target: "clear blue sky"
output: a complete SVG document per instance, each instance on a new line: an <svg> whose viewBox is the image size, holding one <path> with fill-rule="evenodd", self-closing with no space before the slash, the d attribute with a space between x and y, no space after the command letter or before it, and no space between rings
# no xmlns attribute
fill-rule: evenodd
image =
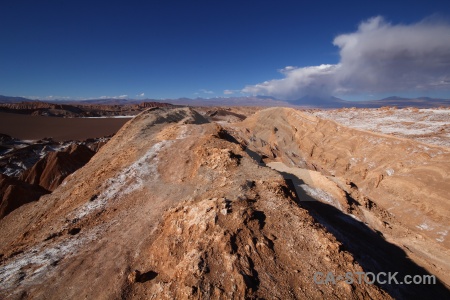
<svg viewBox="0 0 450 300"><path fill-rule="evenodd" d="M334 38L341 34L355 32L361 22L380 15L393 24L411 24L437 14L443 21L450 18L450 1L281 1L184 1L165 0L151 1L123 1L1 0L0 5L0 94L14 96L97 98L103 96L136 98L143 93L145 98L207 97L224 96L224 90L233 90L237 96L244 87L284 77L279 71L287 66L304 67L325 64L338 64L340 60L339 48L333 45ZM439 91L439 96L447 93ZM431 95L436 92L425 92Z"/></svg>

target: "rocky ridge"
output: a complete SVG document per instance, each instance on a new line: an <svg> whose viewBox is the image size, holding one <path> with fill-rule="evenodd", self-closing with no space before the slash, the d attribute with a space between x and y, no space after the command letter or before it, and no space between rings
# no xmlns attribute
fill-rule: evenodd
<svg viewBox="0 0 450 300"><path fill-rule="evenodd" d="M412 286L376 285L339 282L335 284L315 284L314 272L342 274L349 272L395 270L408 274L435 274L446 283L447 266L432 267L437 257L427 256L413 247L432 243L443 258L448 257L448 241L438 242L439 230L422 233L402 211L410 203L411 208L439 226L448 226L447 216L436 208L448 210L444 201L446 166L439 162L447 160L448 150L434 147L423 155L415 142L353 130L327 120L322 120L291 109L266 109L238 123L212 123L191 108L161 108L147 110L129 121L85 166L66 178L60 186L37 202L20 207L0 221L1 254L0 289L7 299L90 298L170 299L207 298L223 299L260 298L318 298L383 299L430 295L448 297L448 290L440 280L435 286ZM429 205L416 201L421 191L407 189L422 185L434 190ZM402 246L392 244L383 237L399 239L408 232L402 241L415 251L407 254ZM397 154L386 158L374 145L385 145ZM435 185L424 170L434 170L431 176L440 174ZM395 148L411 149L407 157ZM423 234L417 245L412 242L419 233ZM363 252L375 247L379 253L369 252L369 257ZM361 159L358 165L350 158Z"/></svg>

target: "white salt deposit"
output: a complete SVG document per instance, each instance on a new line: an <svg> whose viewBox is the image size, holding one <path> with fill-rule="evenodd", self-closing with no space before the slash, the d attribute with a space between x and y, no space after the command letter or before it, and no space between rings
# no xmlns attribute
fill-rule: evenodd
<svg viewBox="0 0 450 300"><path fill-rule="evenodd" d="M42 276L47 276L57 264L61 260L73 256L77 251L81 245L96 239L97 234L104 229L99 226L85 233L81 232L75 236L71 236L51 247L45 247L50 242L44 242L24 252L13 257L5 262L0 270L0 285L4 289L9 289L20 283L20 285L29 285L35 283L37 279L42 279Z"/></svg>
<svg viewBox="0 0 450 300"><path fill-rule="evenodd" d="M299 186L310 196L315 199L324 202L326 202L332 205L342 211L342 208L339 202L332 196L328 193L323 190L318 188L314 188L305 184L300 184Z"/></svg>
<svg viewBox="0 0 450 300"><path fill-rule="evenodd" d="M391 109L387 111L382 109L359 109L355 110L347 109L342 110L326 110L315 112L312 114L321 118L330 119L349 127L402 137L412 138L421 142L441 146L450 147L450 138L449 134L450 130L450 109L421 109L417 110L411 109Z"/></svg>
<svg viewBox="0 0 450 300"><path fill-rule="evenodd" d="M434 228L430 226L430 225L426 223L423 223L417 226L416 227L422 230L430 231L434 229Z"/></svg>
<svg viewBox="0 0 450 300"><path fill-rule="evenodd" d="M388 176L390 176L394 175L395 171L391 168L387 169L386 168L386 172Z"/></svg>
<svg viewBox="0 0 450 300"><path fill-rule="evenodd" d="M449 230L444 230L442 231L437 232L438 236L439 234L439 238L436 238L436 241L440 242L444 242L446 235L447 237L448 231Z"/></svg>
<svg viewBox="0 0 450 300"><path fill-rule="evenodd" d="M162 141L155 144L140 158L128 167L124 169L115 176L105 181L102 187L103 192L93 201L87 203L75 212L76 218L81 218L93 212L106 206L109 201L113 199L116 200L137 190L142 188L144 184L149 178L155 179L159 177L158 170L157 172L158 160L157 155L163 148L171 144L171 141Z"/></svg>
<svg viewBox="0 0 450 300"><path fill-rule="evenodd" d="M186 125L182 125L180 128L178 135L176 138L177 139L183 139L187 137L187 127Z"/></svg>

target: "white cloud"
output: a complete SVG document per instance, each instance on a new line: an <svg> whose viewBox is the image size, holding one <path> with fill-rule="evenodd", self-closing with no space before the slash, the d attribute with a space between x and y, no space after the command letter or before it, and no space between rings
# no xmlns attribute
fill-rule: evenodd
<svg viewBox="0 0 450 300"><path fill-rule="evenodd" d="M340 35L334 39L333 44L340 48L340 63L333 65L326 65L303 67L288 66L279 71L285 76L281 79L273 80L254 85L246 86L242 91L247 93L269 95L287 99L296 99L306 95L337 94L379 93L409 91L450 90L450 24L428 19L409 25L393 25L387 22L381 17L375 17L361 23L356 32Z"/></svg>
<svg viewBox="0 0 450 300"><path fill-rule="evenodd" d="M101 96L98 98L103 99L124 99L128 97L128 95L120 95L118 96Z"/></svg>
<svg viewBox="0 0 450 300"><path fill-rule="evenodd" d="M340 85L353 89L372 90L383 92L403 90L421 90L434 89L437 83L450 81L450 25L427 20L411 25L392 25L386 22L379 16L362 23L356 33L341 35L335 38L334 44L340 48L341 63L344 67L339 75Z"/></svg>
<svg viewBox="0 0 450 300"><path fill-rule="evenodd" d="M214 94L214 92L210 90L202 89L200 89L199 92L205 94ZM197 92L196 94L198 94Z"/></svg>
<svg viewBox="0 0 450 300"><path fill-rule="evenodd" d="M247 86L242 90L247 93L267 95L287 99L294 99L305 95L312 94L316 95L319 94L329 95L334 89L335 85L335 75L340 66L338 65L322 65L318 66L314 66L300 68L288 67L279 71L286 76L284 77L286 78L267 81L251 86Z"/></svg>
<svg viewBox="0 0 450 300"><path fill-rule="evenodd" d="M70 100L71 98L72 97L65 96L61 96L49 95L51 96L41 97L38 99L43 100Z"/></svg>
<svg viewBox="0 0 450 300"><path fill-rule="evenodd" d="M145 95L145 93L141 93L135 96L141 97L144 97Z"/></svg>

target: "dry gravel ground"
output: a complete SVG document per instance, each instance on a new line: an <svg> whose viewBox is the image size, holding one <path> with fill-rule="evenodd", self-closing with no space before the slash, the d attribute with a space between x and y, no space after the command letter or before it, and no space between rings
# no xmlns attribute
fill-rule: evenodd
<svg viewBox="0 0 450 300"><path fill-rule="evenodd" d="M275 108L260 111L240 122L220 111L220 124L209 122L206 117L189 108L147 110L128 122L85 166L70 176L51 194L18 209L0 221L0 294L7 299L118 299L238 299L247 298L292 299L381 299L422 297L449 298L450 245L444 232L449 229L448 183L450 154L447 148L432 146L425 150L415 141L356 130L291 109ZM364 271L399 272L403 274L436 274L440 280L436 285L378 285L337 283L320 285L313 282L314 272L341 274Z"/></svg>

